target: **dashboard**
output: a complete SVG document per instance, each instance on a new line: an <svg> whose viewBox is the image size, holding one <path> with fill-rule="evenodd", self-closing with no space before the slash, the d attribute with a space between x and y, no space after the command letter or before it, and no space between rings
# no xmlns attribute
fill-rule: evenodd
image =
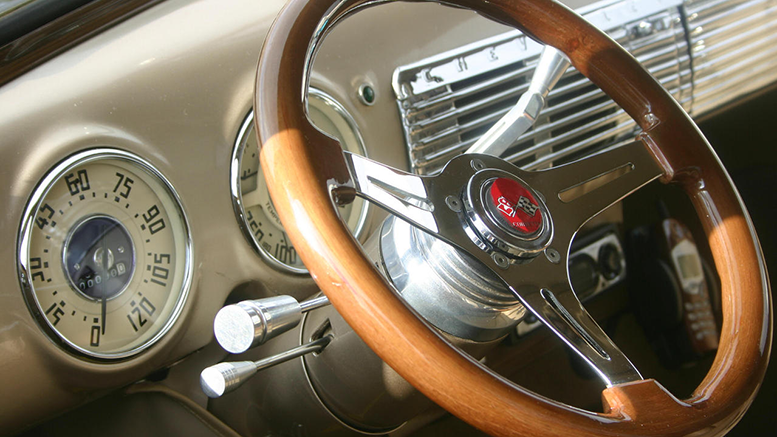
<svg viewBox="0 0 777 437"><path fill-rule="evenodd" d="M0 86L0 202L3 206L0 269L6 283L0 288L0 433L54 432L50 420L64 420L63 432L77 434L76 412L107 399L134 415L129 398L151 393L173 400L197 417L190 426L184 418L176 431L206 429L217 435L413 433L444 416L367 349L335 313L327 321L345 339L326 349L360 357L357 365L378 369L364 377L314 377L322 369L356 365L341 359L315 364L299 360L260 374L240 389L217 400L209 400L199 386L199 371L217 362L234 360L214 342L213 319L224 305L283 294L303 302L320 292L284 231L270 199L261 170L252 109L257 61L267 32L285 2L280 0L168 0L155 3ZM466 10L428 3L389 2L346 18L326 38L313 62L307 114L320 129L337 138L349 152L410 172L429 176L474 143L525 93L542 47L517 31ZM770 1L565 0L633 53L693 117L705 117L777 81L777 5ZM563 75L532 130L508 148L505 159L529 170L551 168L630 141L638 132L630 117L572 68ZM609 262L614 272L595 284L596 293L625 282L626 260L601 254L606 242L623 251L624 206L617 205L598 217L587 230L606 229L605 242L582 241L577 248L595 264ZM387 213L365 201L357 201L340 212L357 239L364 243L378 234ZM327 317L311 313L299 328L244 355L257 361L300 345ZM354 407L360 402L376 402L377 408L395 408L380 394L337 397L365 382L381 378L385 390L408 411L400 420ZM523 312L511 319L509 339L512 357L541 343L533 334L540 326ZM565 355L561 344L542 346L544 355Z"/></svg>

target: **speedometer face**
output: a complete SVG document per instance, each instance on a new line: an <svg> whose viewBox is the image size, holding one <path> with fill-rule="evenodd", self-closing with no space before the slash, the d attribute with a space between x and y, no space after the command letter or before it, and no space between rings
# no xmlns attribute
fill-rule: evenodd
<svg viewBox="0 0 777 437"><path fill-rule="evenodd" d="M232 187L236 213L246 236L258 252L275 267L295 273L307 273L306 269L287 236L273 205L261 169L257 139L253 126L253 112L245 120L237 140L233 154L232 169ZM342 106L327 95L315 89L310 89L308 110L311 121L321 130L338 139L345 150L364 155L364 147L354 122ZM341 207L340 215L355 235L362 229L366 216L366 203L358 197L353 203Z"/></svg>
<svg viewBox="0 0 777 437"><path fill-rule="evenodd" d="M39 185L32 197L23 221L19 248L20 276L30 308L53 339L78 353L97 358L111 359L128 357L150 346L168 330L181 310L188 289L190 276L190 238L185 218L172 188L150 164L128 153L110 149L99 149L81 153L68 159L50 172Z"/></svg>

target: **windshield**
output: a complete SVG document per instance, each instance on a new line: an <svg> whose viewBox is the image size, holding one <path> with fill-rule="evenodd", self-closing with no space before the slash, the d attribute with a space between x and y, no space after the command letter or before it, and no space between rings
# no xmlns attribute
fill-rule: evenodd
<svg viewBox="0 0 777 437"><path fill-rule="evenodd" d="M0 0L0 46L3 46L48 23L63 15L68 13L89 2L92 0Z"/></svg>

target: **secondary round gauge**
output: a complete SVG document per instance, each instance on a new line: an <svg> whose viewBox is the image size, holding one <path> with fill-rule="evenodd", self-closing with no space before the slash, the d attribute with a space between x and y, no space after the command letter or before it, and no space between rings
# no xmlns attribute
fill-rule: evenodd
<svg viewBox="0 0 777 437"><path fill-rule="evenodd" d="M233 153L231 175L231 183L234 208L244 233L257 252L277 268L295 273L308 273L288 238L272 203L260 165L259 150L255 133L252 112L248 115L239 133ZM364 146L354 121L341 105L321 91L311 89L309 93L308 106L309 117L317 127L331 136L339 140L344 149L364 156ZM358 197L354 202L341 208L340 214L354 234L358 235L366 221L367 203Z"/></svg>
<svg viewBox="0 0 777 437"><path fill-rule="evenodd" d="M191 241L185 216L173 188L149 163L129 153L111 149L97 149L80 153L67 159L51 171L36 188L24 216L19 241L19 275L30 308L45 330L56 342L79 354L102 359L126 358L147 348L168 331L180 312L187 294L191 276Z"/></svg>

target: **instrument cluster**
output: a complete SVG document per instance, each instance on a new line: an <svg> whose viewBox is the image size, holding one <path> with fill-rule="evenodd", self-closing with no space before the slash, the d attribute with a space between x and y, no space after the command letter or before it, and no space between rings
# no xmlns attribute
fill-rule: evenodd
<svg viewBox="0 0 777 437"><path fill-rule="evenodd" d="M189 292L192 274L192 241L187 218L174 187L153 165L139 156L122 150L107 147L79 152L52 168L38 184L25 210L18 237L18 274L28 307L45 333L62 348L81 358L99 361L127 359L150 347L169 331L178 318ZM305 276L308 272L288 238L273 205L261 169L252 111L241 125L232 153L230 187L237 223L260 259L283 273ZM365 155L364 143L354 120L337 101L322 91L310 89L308 106L309 117L317 127L340 141L345 150ZM367 203L360 199L341 209L341 216L356 236L361 232L367 218Z"/></svg>
<svg viewBox="0 0 777 437"><path fill-rule="evenodd" d="M174 188L150 163L135 155L121 150L105 148L80 152L66 159L50 171L38 185L29 202L23 218L18 244L19 261L18 272L28 306L44 330L55 342L79 356L101 360L112 360L130 357L144 350L160 339L176 321L186 299L191 279L191 239L187 220Z"/></svg>

